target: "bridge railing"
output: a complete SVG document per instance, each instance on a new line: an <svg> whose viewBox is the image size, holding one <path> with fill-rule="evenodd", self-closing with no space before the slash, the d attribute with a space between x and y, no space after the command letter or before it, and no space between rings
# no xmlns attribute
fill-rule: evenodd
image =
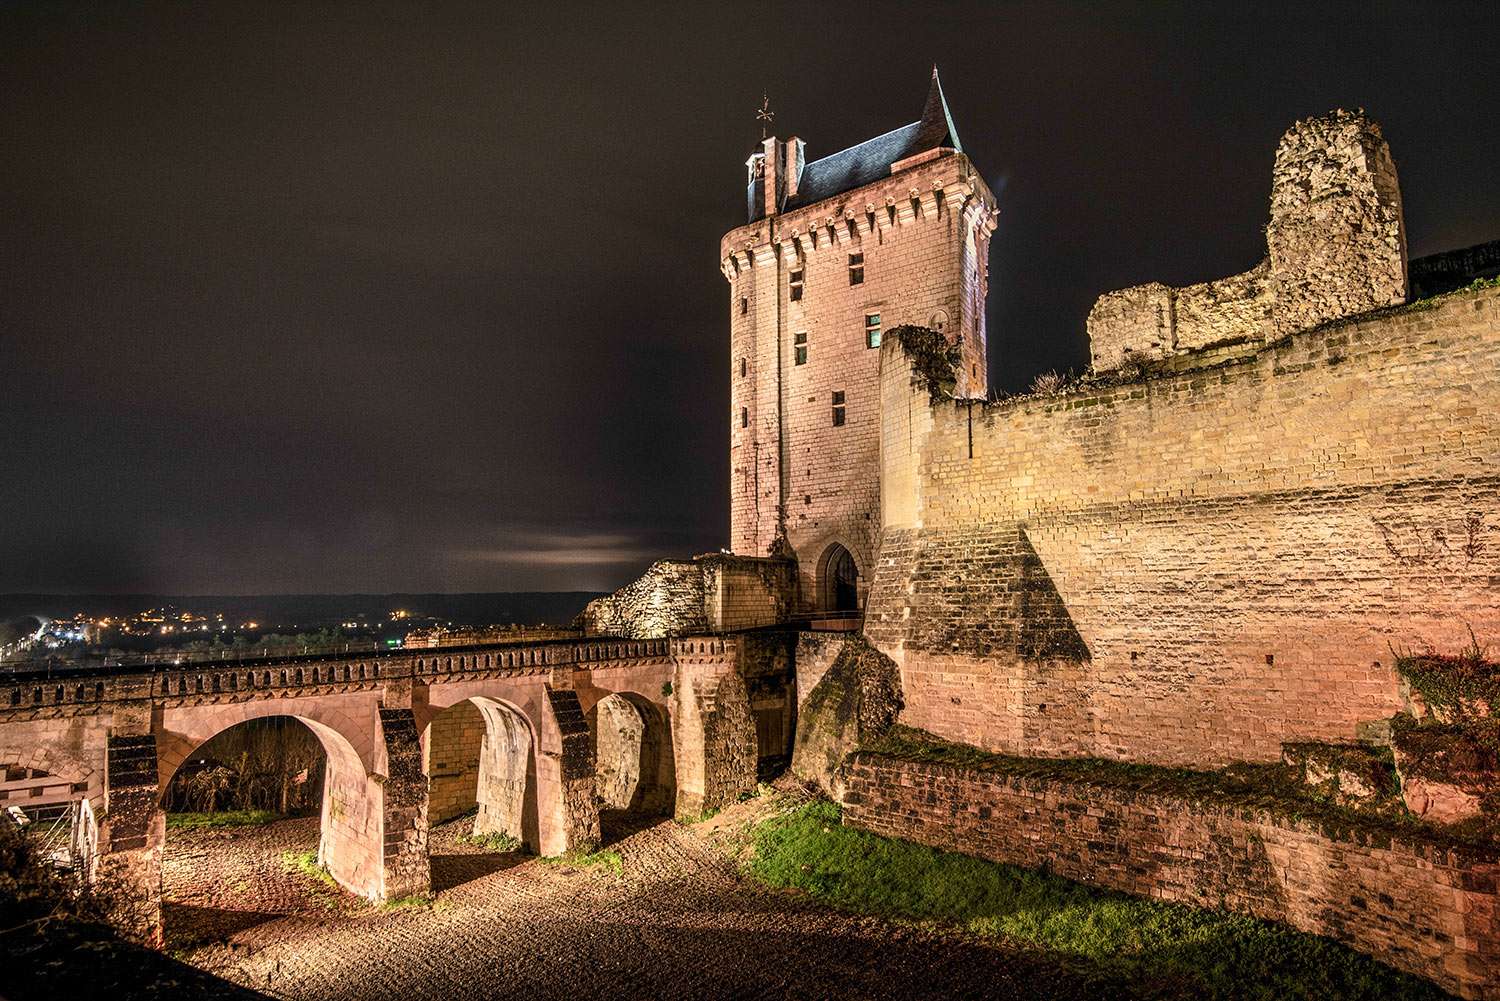
<svg viewBox="0 0 1500 1001"><path fill-rule="evenodd" d="M264 697L264 693L332 686L370 689L400 678L438 678L450 675L497 671L535 674L574 664L604 665L610 662L671 657L680 642L663 639L597 639L582 641L570 639L463 647L358 650L321 652L269 651L267 656L193 663L172 661L137 665L44 665L29 671L0 671L0 712L48 710L74 705L162 698Z"/></svg>

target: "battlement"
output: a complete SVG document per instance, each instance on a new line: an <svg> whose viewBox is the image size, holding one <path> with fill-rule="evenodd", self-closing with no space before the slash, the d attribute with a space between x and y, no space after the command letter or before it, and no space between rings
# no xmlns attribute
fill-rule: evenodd
<svg viewBox="0 0 1500 1001"><path fill-rule="evenodd" d="M1339 110L1294 123L1278 144L1273 171L1266 259L1242 274L1179 288L1152 283L1107 293L1097 301L1086 320L1094 371L1234 344L1257 345L1289 333L1407 300L1406 245L1401 199L1394 164L1378 124L1361 112Z"/></svg>
<svg viewBox="0 0 1500 1001"><path fill-rule="evenodd" d="M746 270L775 264L778 253L786 267L814 254L853 245L869 239L882 243L918 223L957 218L987 234L994 232L998 217L995 198L966 155L945 150L939 156L910 165L880 181L776 216L773 220L762 219L731 230L720 241L721 272L731 282Z"/></svg>

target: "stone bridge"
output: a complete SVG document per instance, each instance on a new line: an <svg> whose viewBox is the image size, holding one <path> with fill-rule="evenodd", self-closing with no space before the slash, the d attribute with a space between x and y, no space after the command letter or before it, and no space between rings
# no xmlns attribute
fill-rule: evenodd
<svg viewBox="0 0 1500 1001"><path fill-rule="evenodd" d="M430 889L427 834L432 803L438 821L477 806L475 834L508 834L544 856L595 846L600 838L599 807L696 814L733 800L755 786L758 748L745 672L765 674L750 661L790 670L790 655L765 655L786 645L744 634L665 639L581 640L274 658L156 668L0 676L0 806L69 801L77 812L75 851L87 879L112 887L125 908L120 925L148 940L159 940L163 796L179 767L204 743L236 724L261 717L290 716L308 725L326 752L319 860L339 883L361 896L384 901ZM469 801L449 787L464 740L478 752Z"/></svg>

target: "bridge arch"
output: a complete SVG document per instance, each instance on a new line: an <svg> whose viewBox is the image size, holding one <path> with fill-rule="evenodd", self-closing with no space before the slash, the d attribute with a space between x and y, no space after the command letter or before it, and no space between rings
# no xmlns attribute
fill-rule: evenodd
<svg viewBox="0 0 1500 1001"><path fill-rule="evenodd" d="M384 895L384 798L354 741L364 735L328 720L289 710L296 707L266 702L226 708L254 711L207 714L186 733L169 731L159 737L159 803L165 803L168 787L183 765L210 740L253 720L280 717L294 719L307 727L323 748L325 759L319 830L318 861L340 885L362 896L377 900Z"/></svg>
<svg viewBox="0 0 1500 1001"><path fill-rule="evenodd" d="M601 813L652 815L671 812L675 796L675 767L672 738L666 712L658 705L636 692L620 691L607 694L594 703L588 714L594 749L596 795Z"/></svg>
<svg viewBox="0 0 1500 1001"><path fill-rule="evenodd" d="M424 736L425 760L429 784L429 799L434 819L441 821L475 808L473 835L503 835L513 839L535 852L541 846L537 753L539 742L534 723L521 708L503 699L485 695L471 695L439 710L427 725Z"/></svg>

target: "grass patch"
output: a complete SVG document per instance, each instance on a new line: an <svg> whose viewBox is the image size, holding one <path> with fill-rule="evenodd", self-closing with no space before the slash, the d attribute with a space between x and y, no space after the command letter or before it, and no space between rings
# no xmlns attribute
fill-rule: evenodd
<svg viewBox="0 0 1500 1001"><path fill-rule="evenodd" d="M283 865L289 872L299 872L318 882L336 890L342 890L326 868L319 864L316 850L301 852L282 852L281 859Z"/></svg>
<svg viewBox="0 0 1500 1001"><path fill-rule="evenodd" d="M674 818L677 823L686 826L704 822L714 817L720 812L719 808L708 809L696 814L691 814L685 813L679 814Z"/></svg>
<svg viewBox="0 0 1500 1001"><path fill-rule="evenodd" d="M485 834L470 834L461 836L459 840L466 844L484 848L491 852L502 853L508 853L520 851L523 847L521 840L507 833L499 832L493 832Z"/></svg>
<svg viewBox="0 0 1500 1001"><path fill-rule="evenodd" d="M591 852L569 852L559 856L543 857L541 861L549 865L570 866L577 868L587 868L602 869L614 875L620 875L623 871L623 858L618 851L607 849Z"/></svg>
<svg viewBox="0 0 1500 1001"><path fill-rule="evenodd" d="M842 827L838 806L821 800L761 824L755 832L756 853L748 868L752 876L773 887L798 889L841 909L962 929L983 936L1001 937L1085 960L1103 975L1140 984L1175 984L1190 997L1273 999L1437 999L1449 996L1431 984L1389 968L1336 942L1247 916L1162 903L1091 888L1047 873L1002 865Z"/></svg>
<svg viewBox="0 0 1500 1001"><path fill-rule="evenodd" d="M260 826L284 819L285 815L270 810L235 810L210 813L168 813L166 820L167 829L194 829L242 826Z"/></svg>
<svg viewBox="0 0 1500 1001"><path fill-rule="evenodd" d="M433 906L435 898L428 894L414 894L389 900L380 905L384 911L414 909L425 909Z"/></svg>

